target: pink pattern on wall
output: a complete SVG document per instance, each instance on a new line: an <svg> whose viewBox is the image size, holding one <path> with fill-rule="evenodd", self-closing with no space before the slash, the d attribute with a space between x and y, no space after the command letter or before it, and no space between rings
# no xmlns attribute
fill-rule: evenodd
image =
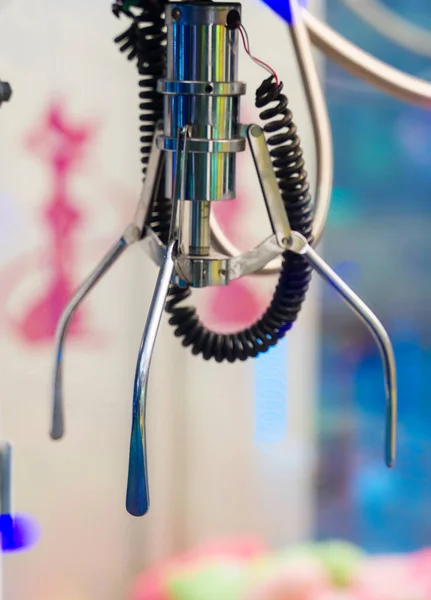
<svg viewBox="0 0 431 600"><path fill-rule="evenodd" d="M47 253L50 263L50 278L46 292L31 305L21 320L16 323L19 335L30 343L36 344L53 338L58 320L65 305L73 293L76 286L73 275L74 268L76 264L76 242L75 233L81 221L81 214L74 204L70 186L74 174L79 171L79 167L85 156L85 149L93 137L93 127L89 125L76 125L69 121L61 104L54 104L48 111L45 117L28 139L28 148L47 165L50 171L50 184L51 190L43 214L48 235L49 248ZM72 322L69 331L70 338L80 336L83 330L83 312L79 310Z"/></svg>
<svg viewBox="0 0 431 600"><path fill-rule="evenodd" d="M77 235L83 216L72 193L72 184L86 157L86 152L94 137L95 127L93 123L78 124L69 119L65 105L58 102L49 105L45 113L25 141L26 147L48 172L48 191L42 210L42 218L46 242L44 248L17 257L2 273L2 304L6 305L5 318L7 325L11 327L16 337L29 345L37 345L52 341L61 312L79 283L77 274L78 260L78 240ZM28 293L24 300L24 307L17 312L13 298L13 311L7 305L11 297L35 274L39 275L43 291ZM92 336L86 324L86 306L77 312L70 325L69 333L70 339ZM42 283L47 270L48 276L46 283Z"/></svg>
<svg viewBox="0 0 431 600"><path fill-rule="evenodd" d="M266 301L258 291L256 280L250 277L246 277L233 281L227 286L214 288L209 293L208 305L205 323L212 328L215 327L218 332L225 333L248 327L260 317L264 310Z"/></svg>

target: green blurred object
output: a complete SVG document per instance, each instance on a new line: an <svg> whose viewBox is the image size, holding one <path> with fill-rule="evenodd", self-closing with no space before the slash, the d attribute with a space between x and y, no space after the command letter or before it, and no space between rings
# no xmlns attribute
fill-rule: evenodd
<svg viewBox="0 0 431 600"><path fill-rule="evenodd" d="M318 560L328 573L331 579L333 585L339 588L344 588L350 585L355 568L365 555L358 547L347 542L339 541L330 541L319 543L304 543L295 547L289 548L283 551L278 555L281 561L289 562L304 557L313 557Z"/></svg>
<svg viewBox="0 0 431 600"><path fill-rule="evenodd" d="M207 564L199 568L175 573L170 576L167 586L167 588L173 600L239 600L246 586L249 575L247 567L244 563L237 563L229 559L229 562L218 561L217 563Z"/></svg>
<svg viewBox="0 0 431 600"><path fill-rule="evenodd" d="M340 541L330 541L319 543L305 543L295 547L288 548L280 552L244 562L228 561L213 561L198 567L185 570L174 571L169 577L167 588L173 600L240 600L246 590L250 590L284 571L287 565L308 566L313 574L313 564L318 565L326 571L333 585L337 588L347 588L351 583L354 572L359 562L364 558L365 554L355 546L349 543Z"/></svg>
<svg viewBox="0 0 431 600"><path fill-rule="evenodd" d="M334 586L344 588L350 585L354 571L358 563L364 558L365 554L356 546L347 542L336 541L332 541L315 545L315 553L327 570Z"/></svg>

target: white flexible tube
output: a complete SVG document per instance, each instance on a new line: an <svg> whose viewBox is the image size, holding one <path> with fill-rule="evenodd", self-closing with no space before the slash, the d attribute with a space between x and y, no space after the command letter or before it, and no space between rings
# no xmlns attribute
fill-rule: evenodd
<svg viewBox="0 0 431 600"><path fill-rule="evenodd" d="M431 31L413 23L399 15L395 11L383 4L378 0L341 0L345 5L361 19L377 32L391 41L407 50L426 57L431 57Z"/></svg>

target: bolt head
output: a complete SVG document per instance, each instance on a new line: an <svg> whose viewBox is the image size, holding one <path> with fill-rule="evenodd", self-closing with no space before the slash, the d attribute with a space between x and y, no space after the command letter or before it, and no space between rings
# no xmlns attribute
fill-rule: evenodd
<svg viewBox="0 0 431 600"><path fill-rule="evenodd" d="M172 20L176 22L180 20L182 15L181 10L177 8L175 8L172 10L171 17L172 15Z"/></svg>
<svg viewBox="0 0 431 600"><path fill-rule="evenodd" d="M254 137L260 137L263 133L263 131L261 127L257 125L252 125L250 129L250 134Z"/></svg>

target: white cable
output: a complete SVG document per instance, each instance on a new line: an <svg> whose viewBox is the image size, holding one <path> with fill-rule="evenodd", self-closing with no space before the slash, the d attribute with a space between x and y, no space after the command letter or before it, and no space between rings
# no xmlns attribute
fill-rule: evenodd
<svg viewBox="0 0 431 600"><path fill-rule="evenodd" d="M372 28L395 44L401 46L405 49L422 56L431 57L431 31L413 23L397 14L395 11L384 5L378 0L341 0L347 7Z"/></svg>
<svg viewBox="0 0 431 600"><path fill-rule="evenodd" d="M431 109L431 83L403 72L374 57L350 42L326 24L319 20L306 10L302 10L302 16L313 44L329 58L354 75L362 79L371 85L387 93L408 103Z"/></svg>

